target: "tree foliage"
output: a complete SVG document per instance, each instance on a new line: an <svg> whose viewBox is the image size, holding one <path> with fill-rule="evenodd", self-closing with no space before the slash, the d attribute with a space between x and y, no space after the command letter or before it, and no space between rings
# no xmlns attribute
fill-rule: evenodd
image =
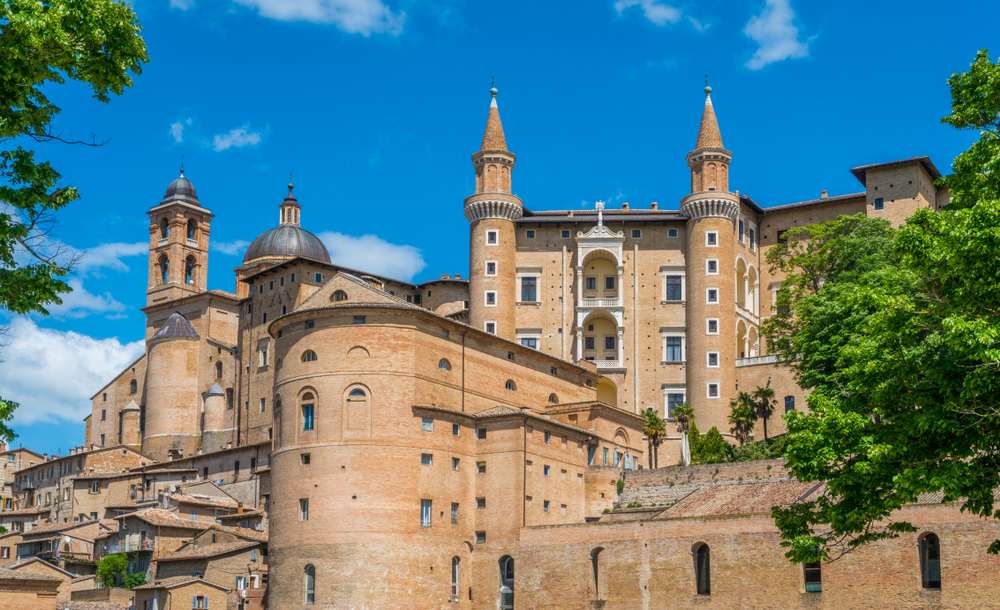
<svg viewBox="0 0 1000 610"><path fill-rule="evenodd" d="M692 446L692 462L700 464L719 463L724 463L730 461L730 447L723 437L717 427L713 426L697 443L697 451Z"/></svg>
<svg viewBox="0 0 1000 610"><path fill-rule="evenodd" d="M649 457L649 468L658 468L658 449L662 442L666 434L666 426L665 422L658 414L655 410L647 409L643 414L643 433L647 437Z"/></svg>
<svg viewBox="0 0 1000 610"><path fill-rule="evenodd" d="M98 562L96 570L96 579L104 588L111 588L117 586L119 581L124 579L128 566L128 559L124 553L107 555L102 558Z"/></svg>
<svg viewBox="0 0 1000 610"><path fill-rule="evenodd" d="M50 237L57 211L80 197L76 187L60 186L62 175L48 162L35 160L35 152L24 147L23 143L67 143L101 145L97 141L83 142L53 128L53 121L61 110L45 95L55 87L73 80L88 86L96 100L105 103L131 86L148 58L138 19L129 4L107 0L8 0L0 4L0 308L17 314L33 313L49 314L45 306L62 303L59 295L71 291L64 278L72 268L74 256ZM4 424L18 404L0 399L0 439L12 440L15 436Z"/></svg>
<svg viewBox="0 0 1000 610"><path fill-rule="evenodd" d="M142 572L137 573L129 573L125 574L123 580L124 588L129 589L146 584L146 574Z"/></svg>
<svg viewBox="0 0 1000 610"><path fill-rule="evenodd" d="M792 412L785 416L789 439L786 455L790 471L801 481L827 481L827 493L814 501L772 511L791 560L808 562L833 558L868 543L915 530L912 524L894 518L896 511L928 494L941 493L945 502L958 502L962 510L987 518L1000 518L993 495L1000 486L1000 206L995 190L995 157L981 153L958 156L945 183L956 188L955 207L940 211L920 209L896 232L874 222L841 218L827 225L842 245L827 249L819 263L829 269L852 268L852 273L826 277L824 282L788 301L791 309L785 319L765 328L799 359L791 364L808 395L810 413ZM983 138L969 151L996 146L995 120L1000 110L1000 69L982 52L968 74L952 76L953 114L945 122L983 130ZM842 247L853 239L836 228L854 222L873 243L882 243L886 251ZM785 262L793 275L810 275L792 255ZM816 262L806 246L799 260L810 265ZM792 292L804 284L801 276L792 280ZM988 551L1000 553L1000 541L994 541ZM809 227L809 234L822 234L823 228Z"/></svg>
<svg viewBox="0 0 1000 610"><path fill-rule="evenodd" d="M734 435L741 446L752 436L757 416L751 395L746 392L739 392L737 396L730 401L730 412L728 419L730 426L730 432Z"/></svg>

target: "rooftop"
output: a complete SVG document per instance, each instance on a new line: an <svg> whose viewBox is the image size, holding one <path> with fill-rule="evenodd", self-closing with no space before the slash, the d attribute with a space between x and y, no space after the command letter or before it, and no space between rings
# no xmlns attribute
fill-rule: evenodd
<svg viewBox="0 0 1000 610"><path fill-rule="evenodd" d="M172 554L161 557L157 561L176 561L196 559L203 559L219 555L251 548L258 546L260 542L252 541L237 542L213 544L201 546L191 546Z"/></svg>
<svg viewBox="0 0 1000 610"><path fill-rule="evenodd" d="M797 502L806 501L814 496L824 487L823 483L791 481L777 482L750 483L701 488L687 496L660 514L658 518L673 518L770 514L772 507L779 506L783 508Z"/></svg>
<svg viewBox="0 0 1000 610"><path fill-rule="evenodd" d="M900 160L859 166L851 169L851 173L864 185L866 186L867 171L873 169L906 164L915 162L920 164L934 180L942 177L942 175L927 155Z"/></svg>
<svg viewBox="0 0 1000 610"><path fill-rule="evenodd" d="M152 525L159 526L203 530L213 526L213 524L206 522L189 520L180 518L168 510L152 508L150 509L145 509L115 517L116 520L123 520L129 518L137 518Z"/></svg>
<svg viewBox="0 0 1000 610"><path fill-rule="evenodd" d="M160 589L164 588L169 589L191 583L208 585L222 590L228 592L230 589L221 585L199 578L193 578L189 576L177 576L168 578L154 580L153 582L138 586L133 588L133 590L143 590Z"/></svg>

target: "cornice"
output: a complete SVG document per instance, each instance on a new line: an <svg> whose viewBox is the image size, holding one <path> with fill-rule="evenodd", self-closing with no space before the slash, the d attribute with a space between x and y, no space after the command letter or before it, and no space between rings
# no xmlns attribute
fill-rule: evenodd
<svg viewBox="0 0 1000 610"><path fill-rule="evenodd" d="M523 214L523 205L519 197L507 193L497 192L493 193L477 193L465 199L464 206L464 213L469 222L490 218L497 218L515 221L521 218Z"/></svg>
<svg viewBox="0 0 1000 610"><path fill-rule="evenodd" d="M704 192L693 193L682 199L680 204L681 212L692 220L700 218L713 217L723 217L735 222L740 210L738 195L720 191L702 191Z"/></svg>

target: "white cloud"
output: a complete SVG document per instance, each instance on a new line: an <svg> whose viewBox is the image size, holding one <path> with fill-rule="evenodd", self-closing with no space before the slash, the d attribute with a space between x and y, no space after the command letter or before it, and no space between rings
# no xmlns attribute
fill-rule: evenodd
<svg viewBox="0 0 1000 610"><path fill-rule="evenodd" d="M126 306L115 299L110 292L106 292L102 295L96 295L87 291L79 278L72 278L67 282L73 291L59 296L64 302L60 305L54 305L47 308L51 315L58 318L81 318L94 313L106 313L114 320L123 317Z"/></svg>
<svg viewBox="0 0 1000 610"><path fill-rule="evenodd" d="M808 56L808 42L804 43L798 40L799 30L793 23L795 14L790 5L790 0L766 0L766 4L760 14L751 18L742 32L760 46L745 66L751 70L758 70L770 64L790 58L799 58Z"/></svg>
<svg viewBox="0 0 1000 610"><path fill-rule="evenodd" d="M170 8L176 8L180 10L185 11L191 8L194 4L193 0L170 0Z"/></svg>
<svg viewBox="0 0 1000 610"><path fill-rule="evenodd" d="M20 407L14 411L14 425L46 421L69 420L78 421L91 411L90 397L124 368L144 352L144 341L122 344L117 338L98 339L70 331L65 332L38 327L31 319L18 317L12 320L8 334L1 339L5 346L0 351L5 361L0 367L0 396L20 403Z"/></svg>
<svg viewBox="0 0 1000 610"><path fill-rule="evenodd" d="M689 22L695 30L699 32L703 32L707 30L712 24L703 23L693 17L688 16L688 20Z"/></svg>
<svg viewBox="0 0 1000 610"><path fill-rule="evenodd" d="M391 35L399 35L402 31L406 15L404 11L394 12L380 0L233 0L240 4L258 9L261 16L281 21L305 21L322 24L331 24L348 33L359 33L366 37L374 33L387 33Z"/></svg>
<svg viewBox="0 0 1000 610"><path fill-rule="evenodd" d="M213 251L217 251L229 255L236 255L243 251L248 246L250 242L242 240L235 240L230 242L222 242L220 241L210 242L210 249Z"/></svg>
<svg viewBox="0 0 1000 610"><path fill-rule="evenodd" d="M669 23L675 23L680 20L682 13L680 10L668 5L663 4L657 0L619 0L613 5L619 17L626 10L636 6L640 7L646 19L658 26L663 26Z"/></svg>
<svg viewBox="0 0 1000 610"><path fill-rule="evenodd" d="M192 125L192 119L187 119L185 120L172 123L170 127L170 135L174 138L176 143L180 143L183 142L183 133L185 125Z"/></svg>
<svg viewBox="0 0 1000 610"><path fill-rule="evenodd" d="M109 268L119 272L128 272L129 268L122 259L126 257L143 256L147 255L149 251L149 242L138 242L136 243L108 243L78 251L82 256L76 267L76 272L85 275L97 275L98 269Z"/></svg>
<svg viewBox="0 0 1000 610"><path fill-rule="evenodd" d="M250 132L248 123L241 127L233 129L227 134L219 134L215 135L212 145L214 150L218 152L234 147L240 148L246 146L254 146L260 143L261 139L261 134L256 132Z"/></svg>
<svg viewBox="0 0 1000 610"><path fill-rule="evenodd" d="M333 263L359 270L408 281L427 266L420 250L414 246L392 244L374 235L365 235L358 237L346 235L336 232L327 231L317 234L321 241L326 245Z"/></svg>

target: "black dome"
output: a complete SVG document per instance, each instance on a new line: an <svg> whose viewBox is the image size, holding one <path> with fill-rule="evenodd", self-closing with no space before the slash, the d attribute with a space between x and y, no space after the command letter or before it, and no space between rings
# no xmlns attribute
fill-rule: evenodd
<svg viewBox="0 0 1000 610"><path fill-rule="evenodd" d="M244 263L263 257L277 257L287 259L297 257L302 257L327 263L331 262L327 249L316 236L298 226L291 224L283 224L258 236L249 246L244 257Z"/></svg>
<svg viewBox="0 0 1000 610"><path fill-rule="evenodd" d="M174 201L181 201L200 206L196 192L192 183L183 176L183 169L180 177L172 181L168 186L164 198L159 205Z"/></svg>

